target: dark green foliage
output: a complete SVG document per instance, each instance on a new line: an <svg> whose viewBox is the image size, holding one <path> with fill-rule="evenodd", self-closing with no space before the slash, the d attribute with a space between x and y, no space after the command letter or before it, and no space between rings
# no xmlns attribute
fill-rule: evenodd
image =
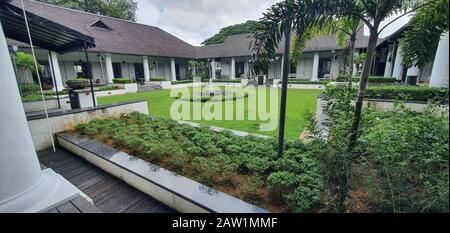
<svg viewBox="0 0 450 233"><path fill-rule="evenodd" d="M150 78L150 81L167 81L163 78Z"/></svg>
<svg viewBox="0 0 450 233"><path fill-rule="evenodd" d="M395 85L381 85L379 86L371 86L367 87L365 94L365 98L382 99L398 100L411 101L417 101L428 102L428 101L444 103L448 103L448 88L432 88L421 86ZM330 86L327 91L328 94L334 95L343 90L343 87L334 86ZM357 93L357 89L352 89L351 96L356 97Z"/></svg>
<svg viewBox="0 0 450 233"><path fill-rule="evenodd" d="M89 86L89 79L84 78L80 77L78 77L76 78L67 80L66 83L68 87L76 89L87 87Z"/></svg>
<svg viewBox="0 0 450 233"><path fill-rule="evenodd" d="M121 88L118 86L102 86L98 88L99 91L103 91L116 90Z"/></svg>
<svg viewBox="0 0 450 233"><path fill-rule="evenodd" d="M223 43L228 36L236 35L241 34L247 33L251 33L255 32L258 28L258 21L248 20L247 22L230 26L225 27L221 29L220 29L219 33L218 33L202 42L202 45L206 45L217 44Z"/></svg>
<svg viewBox="0 0 450 233"><path fill-rule="evenodd" d="M19 87L23 96L31 95L35 94L34 95L40 94L40 90L39 85L38 85L34 83L21 83L20 82Z"/></svg>
<svg viewBox="0 0 450 233"><path fill-rule="evenodd" d="M38 1L51 4L82 11L118 18L131 21L136 21L137 2L132 0L91 0L87 1L83 0L38 0Z"/></svg>
<svg viewBox="0 0 450 233"><path fill-rule="evenodd" d="M133 83L133 80L132 80L128 78L113 78L113 83L122 84Z"/></svg>
<svg viewBox="0 0 450 233"><path fill-rule="evenodd" d="M329 83L329 81L317 81L303 80L293 79L289 79L288 82L288 84L317 84L324 85Z"/></svg>
<svg viewBox="0 0 450 233"><path fill-rule="evenodd" d="M440 114L431 106L423 113L414 112L399 105L396 110L386 113L371 111L366 111L364 122L371 129L364 132L360 141L362 149L369 155L369 159L376 165L376 171L379 176L377 184L379 189L383 190L383 201L379 207L381 211L392 212L448 212L449 204L449 121L448 114Z"/></svg>
<svg viewBox="0 0 450 233"><path fill-rule="evenodd" d="M171 84L182 84L187 83L191 83L194 81L191 79L186 79L188 80L183 80L171 81Z"/></svg>
<svg viewBox="0 0 450 233"><path fill-rule="evenodd" d="M411 19L410 24L404 34L404 40L402 43L402 50L403 62L406 67L410 67L416 65L421 68L434 60L436 49L440 40L441 35L449 30L449 0L433 0L435 1L430 1L423 7L417 10L416 14Z"/></svg>
<svg viewBox="0 0 450 233"><path fill-rule="evenodd" d="M399 81L395 78L386 77L374 76L370 76L368 80L369 83L382 84L393 84L398 82ZM348 77L346 76L338 76L336 79L336 81L341 82L346 82L348 81ZM360 77L358 77L354 76L353 78L352 76L352 82L358 82L360 81Z"/></svg>
<svg viewBox="0 0 450 233"><path fill-rule="evenodd" d="M317 166L309 152L309 145L298 141L287 141L284 155L279 159L276 152L276 140L253 137L239 137L228 131L214 132L207 127L194 128L187 125L180 125L176 121L160 118L153 120L146 115L137 113L124 114L119 118L109 118L93 120L88 123L79 124L76 128L79 132L107 141L119 148L125 148L133 155L155 163L162 162L171 170L193 178L207 185L215 186L219 184L231 187L240 186L244 199L258 204L265 197L251 194L262 188L266 188L265 183L266 178L274 172L291 172L296 174L296 180L310 180L304 176L320 177ZM284 197L276 201L283 205L296 211L304 211L308 210L307 206L313 206L317 201L316 199L302 200L299 204L297 198L288 199ZM234 175L242 175L247 176L246 182L240 184L232 181ZM309 196L311 191L303 194L304 189L298 189L296 182L290 190L296 190L297 195ZM309 187L319 184L311 190L322 190L321 184L317 183L305 186ZM290 194L285 190L284 194Z"/></svg>

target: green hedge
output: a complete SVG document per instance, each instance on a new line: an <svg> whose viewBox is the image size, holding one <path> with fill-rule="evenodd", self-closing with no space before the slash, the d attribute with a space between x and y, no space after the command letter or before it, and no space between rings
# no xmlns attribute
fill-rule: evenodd
<svg viewBox="0 0 450 233"><path fill-rule="evenodd" d="M150 78L150 81L165 81L165 79L163 78Z"/></svg>
<svg viewBox="0 0 450 233"><path fill-rule="evenodd" d="M40 90L39 85L38 85L34 83L21 83L20 82L19 87L22 93L22 95L27 96L25 95L39 94Z"/></svg>
<svg viewBox="0 0 450 233"><path fill-rule="evenodd" d="M122 84L133 83L133 81L131 79L127 78L113 78L113 83Z"/></svg>
<svg viewBox="0 0 450 233"><path fill-rule="evenodd" d="M118 86L102 86L98 88L98 91L104 91L115 90L122 89Z"/></svg>
<svg viewBox="0 0 450 233"><path fill-rule="evenodd" d="M194 81L190 79L186 79L188 80L183 80L171 81L171 84L178 84L191 83Z"/></svg>
<svg viewBox="0 0 450 233"><path fill-rule="evenodd" d="M395 78L388 77L374 76L370 76L368 80L369 83L389 84L392 84L397 83L397 79ZM336 79L336 81L341 82L346 82L348 81L348 77L342 76L338 76ZM352 78L353 83L354 82L358 82L360 81L360 77L354 76Z"/></svg>
<svg viewBox="0 0 450 233"><path fill-rule="evenodd" d="M391 100L394 99L408 101L420 101L424 102L433 101L443 103L448 103L448 88L432 88L421 86L395 85L385 85L383 86L368 86L366 89L365 96L366 98L381 99L387 99ZM337 91L345 87L331 86L327 89L327 93L333 95ZM352 91L355 98L356 98L358 91L355 87Z"/></svg>
<svg viewBox="0 0 450 233"><path fill-rule="evenodd" d="M311 84L324 85L329 83L329 81L317 81L305 80L289 79L288 82L288 84Z"/></svg>
<svg viewBox="0 0 450 233"><path fill-rule="evenodd" d="M212 80L212 82L221 83L239 83L241 82L240 79L233 79L235 80L227 79L214 79L216 80ZM202 82L209 82L209 79L202 79Z"/></svg>

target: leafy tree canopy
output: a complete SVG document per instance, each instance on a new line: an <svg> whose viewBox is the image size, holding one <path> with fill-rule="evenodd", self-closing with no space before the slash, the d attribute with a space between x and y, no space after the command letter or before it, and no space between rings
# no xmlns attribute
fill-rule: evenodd
<svg viewBox="0 0 450 233"><path fill-rule="evenodd" d="M406 66L410 67L414 65L421 67L432 61L433 61L438 43L439 43L441 35L449 30L449 0L433 0L416 11L416 13L412 19L409 27L405 33L404 43L402 43L403 62Z"/></svg>
<svg viewBox="0 0 450 233"><path fill-rule="evenodd" d="M90 1L82 0L37 0L37 1L60 6L77 10L118 18L135 22L136 20L136 11L138 7L136 2L133 0L88 0Z"/></svg>
<svg viewBox="0 0 450 233"><path fill-rule="evenodd" d="M219 33L218 33L202 42L202 45L206 45L223 43L228 36L229 36L246 33L251 33L255 32L258 28L258 21L249 20L244 23L238 24L237 24L220 29Z"/></svg>

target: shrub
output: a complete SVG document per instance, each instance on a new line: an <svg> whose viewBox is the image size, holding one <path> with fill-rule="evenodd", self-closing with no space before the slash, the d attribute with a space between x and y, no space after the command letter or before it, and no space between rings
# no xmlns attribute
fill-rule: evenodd
<svg viewBox="0 0 450 233"><path fill-rule="evenodd" d="M166 81L166 79L161 77L157 77L153 78L150 78L150 81Z"/></svg>
<svg viewBox="0 0 450 233"><path fill-rule="evenodd" d="M448 212L449 202L449 188L448 184L449 176L449 119L447 114L438 114L431 105L424 113L413 112L400 106L393 111L382 114L374 111L366 111L365 124L371 128L365 132L361 139L361 148L368 154L367 159L375 164L379 186L384 196L380 207L380 211L397 212Z"/></svg>
<svg viewBox="0 0 450 233"><path fill-rule="evenodd" d="M134 81L128 78L113 78L113 83L122 84L134 83L132 82Z"/></svg>
<svg viewBox="0 0 450 233"><path fill-rule="evenodd" d="M262 198L258 191L264 184L264 181L258 176L250 176L240 185L240 189L246 199L252 200L256 202L260 202Z"/></svg>
<svg viewBox="0 0 450 233"><path fill-rule="evenodd" d="M370 76L368 80L368 83L388 84L393 84L398 82L399 81L395 78L388 77L374 76ZM348 77L346 76L338 76L336 79L336 81L341 82L348 82ZM355 76L353 77L352 78L352 82L358 82L360 81L360 77Z"/></svg>
<svg viewBox="0 0 450 233"><path fill-rule="evenodd" d="M325 80L327 81L313 81L309 80L293 79L289 79L288 82L288 84L317 84L324 85L329 83L331 81Z"/></svg>
<svg viewBox="0 0 450 233"><path fill-rule="evenodd" d="M97 89L100 91L106 91L113 90L122 89L118 86L102 86Z"/></svg>
<svg viewBox="0 0 450 233"><path fill-rule="evenodd" d="M25 96L35 94L39 94L40 92L40 90L39 85L38 85L34 83L21 83L20 82L19 87L21 91L23 96Z"/></svg>
<svg viewBox="0 0 450 233"><path fill-rule="evenodd" d="M410 101L419 101L426 102L430 101L442 103L448 103L448 88L436 88L420 86L398 85L390 85L388 86L369 86L366 88L365 95L366 98L381 99L397 100ZM332 97L337 95L344 90L342 87L336 86L328 86L326 92L326 94ZM351 90L351 94L355 99L358 92L355 88Z"/></svg>
<svg viewBox="0 0 450 233"><path fill-rule="evenodd" d="M275 172L270 174L267 179L267 183L272 196L276 199L281 199L284 195L293 191L296 187L298 183L298 179L299 179L297 175L293 173L284 171L280 171L282 172Z"/></svg>
<svg viewBox="0 0 450 233"><path fill-rule="evenodd" d="M192 83L193 82L192 79L187 79L189 80L183 80L171 81L171 84L177 84Z"/></svg>
<svg viewBox="0 0 450 233"><path fill-rule="evenodd" d="M90 83L89 84L89 79L84 78L80 77L78 77L76 78L67 80L66 82L67 86L74 89L78 89L88 87Z"/></svg>

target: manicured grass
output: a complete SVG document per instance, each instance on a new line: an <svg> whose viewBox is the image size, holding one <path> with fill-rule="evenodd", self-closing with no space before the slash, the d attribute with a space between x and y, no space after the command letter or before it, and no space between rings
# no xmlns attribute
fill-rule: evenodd
<svg viewBox="0 0 450 233"><path fill-rule="evenodd" d="M286 138L293 139L299 138L300 135L307 123L307 119L305 117L305 112L315 112L316 103L316 99L322 91L318 90L288 89L285 136L286 134ZM98 99L99 104L108 104L134 100L148 100L149 114L156 116L170 118L170 109L171 105L176 99L170 96L170 90L159 90L157 91L111 96L102 97ZM194 121L202 124L238 130L271 136L277 136L277 129L272 131L260 131L259 127L261 122L260 120L247 120L248 113L245 109L245 120L200 120ZM233 100L233 102L242 101L247 105L249 97L248 98L239 100ZM281 93L279 90L279 99ZM266 98L270 99L268 94ZM221 112L224 114L225 110Z"/></svg>

